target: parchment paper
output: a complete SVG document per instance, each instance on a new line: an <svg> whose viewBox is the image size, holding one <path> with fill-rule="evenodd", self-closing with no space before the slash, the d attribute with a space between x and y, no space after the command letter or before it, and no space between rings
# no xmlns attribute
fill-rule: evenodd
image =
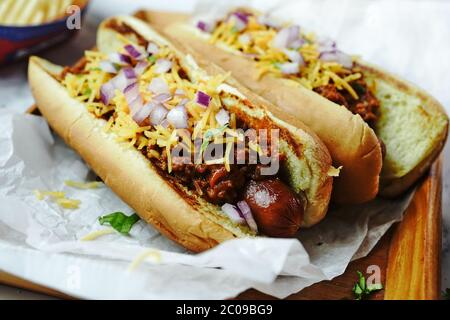
<svg viewBox="0 0 450 320"><path fill-rule="evenodd" d="M90 181L92 175L81 159L58 138L53 138L44 119L39 117L2 111L0 115L2 126L0 135L0 269L78 297L89 298L197 299L202 298L222 299L232 297L245 290L252 287L280 298L296 292L313 283L332 278L342 273L351 259L366 255L393 222L399 221L410 196L394 201L378 200L364 206L332 210L322 224L301 233L300 241L293 239L241 239L227 242L203 254L194 255L162 236L151 227L141 221L134 226L129 237L117 234L107 235L90 242L79 241L83 236L95 230L104 229L97 221L99 216L120 210L130 215L134 211L125 204L107 187L91 190L79 190L65 186L64 180ZM76 210L62 209L50 201L38 201L33 193L34 189L67 191L67 197L82 200L81 207ZM128 271L129 263L147 249L154 249L160 257L155 254L150 257L134 271Z"/></svg>
<svg viewBox="0 0 450 320"><path fill-rule="evenodd" d="M233 297L251 287L276 297L285 297L319 281L341 275L351 260L365 256L393 223L400 220L412 193L394 201L378 199L366 205L336 208L332 208L323 222L313 228L303 231L299 239L243 239L230 241L202 254L192 255L141 221L134 226L129 237L114 234L104 236L92 242L83 242L79 239L92 231L103 229L98 223L98 216L121 210L129 215L134 212L105 186L95 190L78 190L64 186L64 180L91 181L93 176L80 158L60 140L52 136L44 119L34 116L0 110L0 269L18 276L77 297L97 299L221 299ZM392 63L392 59L383 62L383 56L377 55L379 48L371 41L355 44L339 33L343 26L359 21L369 28L379 23L373 19L369 8L358 15L353 11L346 16L352 2L345 1L345 8L330 1L285 2L280 6L280 1L247 1L245 4L276 12L287 18L298 18L313 30L321 30L324 35L344 39L342 48L349 52L364 51L368 60L376 59L382 65ZM83 201L79 210L63 210L50 201L38 201L33 194L34 189L67 191L68 197ZM154 254L132 271L128 270L131 261L149 249ZM323 6L323 17L313 17L307 12L322 12L316 5ZM386 12L395 15L395 6ZM240 4L244 1L232 1L232 5ZM227 10L222 6L216 6L219 10ZM201 1L199 12L205 6ZM333 16L329 11L340 12Z"/></svg>

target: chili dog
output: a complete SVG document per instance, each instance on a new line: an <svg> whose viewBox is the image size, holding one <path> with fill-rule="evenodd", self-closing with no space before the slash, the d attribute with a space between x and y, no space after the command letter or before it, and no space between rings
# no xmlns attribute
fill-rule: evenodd
<svg viewBox="0 0 450 320"><path fill-rule="evenodd" d="M171 15L148 12L140 12L141 18L158 23L168 37L184 44L187 49L228 71L245 86L273 103L272 113L283 120L286 113L295 115L311 128L326 144L336 165L343 167L339 178L335 180L333 199L342 203L358 203L370 200L379 192L383 196L394 197L406 190L427 170L444 146L448 129L448 119L442 106L434 99L420 89L390 74L338 50L334 41L305 32L296 25L277 21L268 16L247 8L239 8L223 16L212 19L191 19L175 17L186 22L176 23Z"/></svg>
<svg viewBox="0 0 450 320"><path fill-rule="evenodd" d="M154 226L168 237L192 251L202 251L231 238L260 235L278 237L294 237L301 227L309 227L321 221L326 213L331 193L332 181L338 170L332 167L330 154L317 137L299 121L294 119L292 125L278 119L266 110L269 103L259 98L223 74L209 75L200 69L192 57L182 54L170 43L142 21L131 17L122 16L105 20L99 28L97 39L97 51L88 51L76 66L63 68L36 57L30 58L29 81L38 107L51 126L70 146L74 148L101 178L146 221ZM270 131L264 139L246 132ZM249 162L251 155L268 161ZM205 155L211 148L215 156L206 160Z"/></svg>

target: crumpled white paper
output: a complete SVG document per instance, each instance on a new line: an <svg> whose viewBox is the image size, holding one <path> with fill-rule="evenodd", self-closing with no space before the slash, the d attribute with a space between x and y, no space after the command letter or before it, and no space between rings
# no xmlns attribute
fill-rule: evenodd
<svg viewBox="0 0 450 320"><path fill-rule="evenodd" d="M227 242L205 253L194 255L162 236L150 226L141 221L134 226L129 237L117 234L107 235L90 242L79 241L83 236L95 230L104 229L98 222L98 216L121 210L129 215L134 212L106 187L90 190L79 190L65 186L65 180L92 181L92 174L79 157L58 138L53 138L44 119L40 117L14 113L5 110L0 112L0 204L0 269L18 276L77 297L99 299L221 299L233 297L249 288L254 288L281 299L314 283L341 275L352 259L365 256L393 223L400 220L411 195L395 201L378 200L366 205L331 210L326 219L315 227L302 232L300 239L240 239ZM35 189L67 191L67 197L82 200L78 210L64 210L48 200L38 201L33 193ZM153 254L133 271L128 270L131 261L150 248Z"/></svg>

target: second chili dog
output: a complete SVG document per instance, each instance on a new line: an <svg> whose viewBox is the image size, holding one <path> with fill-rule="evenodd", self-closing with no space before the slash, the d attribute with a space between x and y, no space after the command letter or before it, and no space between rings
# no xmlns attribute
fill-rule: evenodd
<svg viewBox="0 0 450 320"><path fill-rule="evenodd" d="M444 147L448 130L448 118L444 108L431 96L416 86L360 59L340 51L333 40L318 36L293 22L278 20L269 13L265 14L249 8L235 8L229 11L218 12L217 16L197 16L189 21L189 17L155 12L141 12L140 17L151 23L157 23L167 36L185 45L187 52L195 52L194 56L205 58L205 69L215 63L224 69L231 72L235 78L250 89L273 103L271 111L277 116L287 121L286 113L296 116L316 132L328 147L336 166L343 166L341 174L335 182L333 200L342 203L361 203L372 199L378 194L388 197L394 197L411 187L430 166Z"/></svg>

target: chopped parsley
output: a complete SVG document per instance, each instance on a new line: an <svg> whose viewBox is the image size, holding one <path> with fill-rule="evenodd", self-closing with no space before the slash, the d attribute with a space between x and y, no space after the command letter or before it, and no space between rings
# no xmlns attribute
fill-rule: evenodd
<svg viewBox="0 0 450 320"><path fill-rule="evenodd" d="M359 271L357 271L358 276L358 280L355 284L352 290L354 294L356 300L361 300L367 297L372 293L383 289L383 288L382 284L379 284L367 285L366 280L363 274Z"/></svg>
<svg viewBox="0 0 450 320"><path fill-rule="evenodd" d="M132 227L136 222L140 220L140 218L135 214L128 216L121 212L116 212L108 215L103 216L99 218L99 221L101 225L109 224L110 226L120 233L126 235L128 235Z"/></svg>
<svg viewBox="0 0 450 320"><path fill-rule="evenodd" d="M92 89L89 88L87 89L83 92L83 96L84 95L90 96L92 92Z"/></svg>
<svg viewBox="0 0 450 320"><path fill-rule="evenodd" d="M228 124L225 124L225 125L219 128L207 130L204 136L203 141L201 148L201 152L204 153L207 148L211 140L212 139L219 136L222 136L225 131L228 127Z"/></svg>

